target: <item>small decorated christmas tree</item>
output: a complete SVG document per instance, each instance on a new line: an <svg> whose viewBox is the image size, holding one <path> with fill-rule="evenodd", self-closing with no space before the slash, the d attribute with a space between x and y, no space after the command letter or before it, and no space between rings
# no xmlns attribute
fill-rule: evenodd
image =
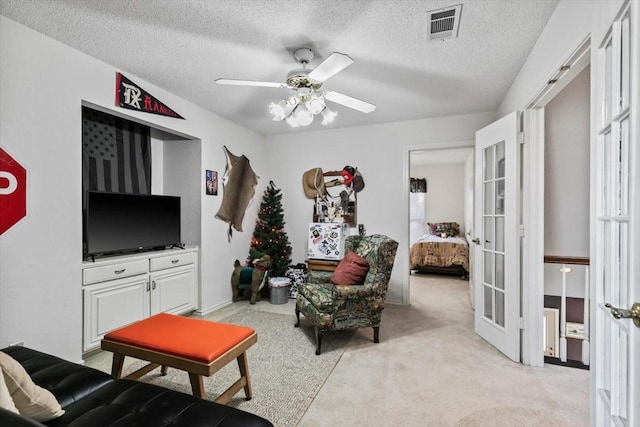
<svg viewBox="0 0 640 427"><path fill-rule="evenodd" d="M283 276L291 262L291 255L292 249L286 233L283 228L285 224L282 203L281 204L282 195L279 188L278 190L272 180L264 193L251 243L250 253L248 259L250 261L263 255L271 255L272 261L270 276L273 277Z"/></svg>

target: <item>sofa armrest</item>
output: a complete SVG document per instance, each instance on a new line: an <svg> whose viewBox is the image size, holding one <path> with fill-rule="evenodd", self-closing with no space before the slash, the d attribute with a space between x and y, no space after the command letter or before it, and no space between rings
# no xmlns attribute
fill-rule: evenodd
<svg viewBox="0 0 640 427"><path fill-rule="evenodd" d="M4 426L21 427L44 427L44 425L25 416L20 415L0 407L0 425Z"/></svg>
<svg viewBox="0 0 640 427"><path fill-rule="evenodd" d="M104 372L85 366L64 360L55 356L25 347L17 346L5 348L1 350L20 363L25 369L35 384L52 392L64 410L69 405L81 399L114 380L112 376Z"/></svg>

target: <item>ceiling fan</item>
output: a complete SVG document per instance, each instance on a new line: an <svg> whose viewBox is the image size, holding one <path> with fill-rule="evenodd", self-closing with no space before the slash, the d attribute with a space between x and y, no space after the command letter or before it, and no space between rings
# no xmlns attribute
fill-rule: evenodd
<svg viewBox="0 0 640 427"><path fill-rule="evenodd" d="M294 58L303 66L289 72L284 83L220 78L214 81L219 84L279 88L286 88L294 90L295 94L277 103L270 103L269 110L275 122L284 120L293 127L309 125L316 114L322 114L324 125L333 121L337 113L330 110L324 101L327 100L364 113L369 113L375 110L376 106L367 102L333 91L322 89L322 85L325 81L355 62L348 55L336 52L333 53L314 69L308 69L307 66L314 57L314 52L307 48L299 48L294 53Z"/></svg>

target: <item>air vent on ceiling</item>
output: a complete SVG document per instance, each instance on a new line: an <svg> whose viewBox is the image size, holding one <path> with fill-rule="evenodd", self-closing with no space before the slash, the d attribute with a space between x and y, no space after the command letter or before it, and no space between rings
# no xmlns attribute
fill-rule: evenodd
<svg viewBox="0 0 640 427"><path fill-rule="evenodd" d="M428 32L427 37L429 41L436 40L445 40L457 37L462 4L434 10L427 12L427 20Z"/></svg>

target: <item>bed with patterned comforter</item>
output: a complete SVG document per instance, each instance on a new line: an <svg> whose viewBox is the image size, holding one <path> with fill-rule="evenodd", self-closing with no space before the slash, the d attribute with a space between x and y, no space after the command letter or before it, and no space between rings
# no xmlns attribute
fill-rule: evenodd
<svg viewBox="0 0 640 427"><path fill-rule="evenodd" d="M410 265L412 270L416 270L420 272L458 274L464 277L468 277L469 265L469 248L468 243L465 237L441 237L437 235L427 234L418 239L411 247L410 252Z"/></svg>

